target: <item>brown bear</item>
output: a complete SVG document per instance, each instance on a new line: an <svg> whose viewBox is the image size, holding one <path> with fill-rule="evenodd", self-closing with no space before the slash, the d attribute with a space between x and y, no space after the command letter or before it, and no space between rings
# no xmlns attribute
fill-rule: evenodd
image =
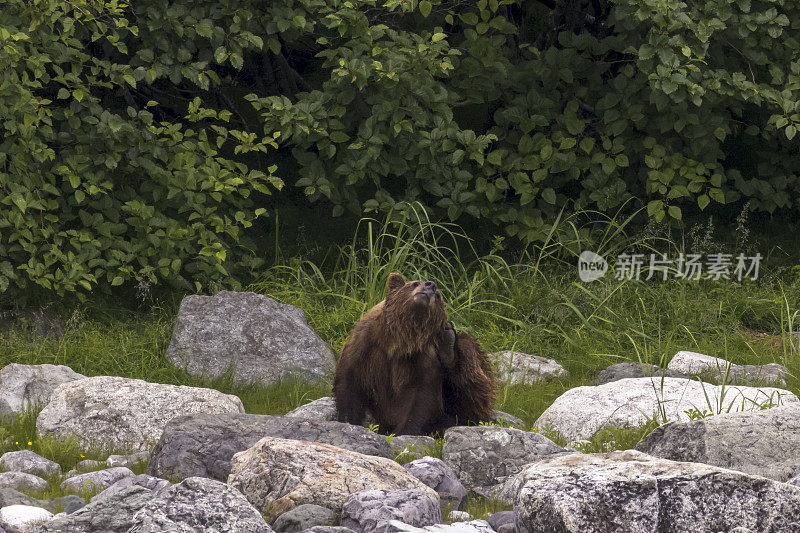
<svg viewBox="0 0 800 533"><path fill-rule="evenodd" d="M413 281L406 283L401 274L393 273L388 280L386 298L371 309L359 320L347 338L336 366L333 389L339 421L361 425L368 411L375 418L382 433L413 435L439 433L456 424L474 424L492 420L496 384L488 357L473 338L463 333L456 333L447 316L441 292L433 281Z"/></svg>

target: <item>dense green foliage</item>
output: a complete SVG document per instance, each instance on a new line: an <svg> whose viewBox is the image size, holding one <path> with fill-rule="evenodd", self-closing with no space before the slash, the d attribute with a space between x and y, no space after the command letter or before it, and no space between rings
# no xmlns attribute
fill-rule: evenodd
<svg viewBox="0 0 800 533"><path fill-rule="evenodd" d="M212 283L229 283L261 265L263 229L252 222L283 202L297 202L291 190L269 196L285 182L334 215L401 208L416 200L456 221L470 216L489 221L526 243L544 240L561 208L609 210L645 207L654 220L675 219L726 203L762 211L795 213L800 205L796 132L800 121L800 4L787 0L482 0L475 2L428 0L280 0L258 3L233 0L108 2L95 0L0 0L0 291L35 283L57 291L87 290L97 285L172 283L198 290Z"/></svg>

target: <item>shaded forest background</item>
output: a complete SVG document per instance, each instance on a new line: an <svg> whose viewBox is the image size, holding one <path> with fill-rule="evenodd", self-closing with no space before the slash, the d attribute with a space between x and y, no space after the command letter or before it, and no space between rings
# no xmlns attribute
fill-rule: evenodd
<svg viewBox="0 0 800 533"><path fill-rule="evenodd" d="M563 213L633 213L680 229L686 220L710 214L732 221L745 210L765 221L792 222L800 209L800 186L797 130L800 119L800 4L790 0L542 0L518 1L356 0L194 1L0 0L0 293L9 298L35 289L59 295L151 285L198 291L245 283L267 263L281 228L304 228L320 241L350 234L360 216L393 213L418 216L420 204L431 218L481 228L483 236L504 235L511 249L553 239Z"/></svg>

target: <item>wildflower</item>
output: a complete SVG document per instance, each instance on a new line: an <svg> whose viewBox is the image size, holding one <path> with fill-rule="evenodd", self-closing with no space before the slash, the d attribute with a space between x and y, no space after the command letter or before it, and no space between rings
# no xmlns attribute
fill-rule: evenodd
<svg viewBox="0 0 800 533"><path fill-rule="evenodd" d="M28 441L28 446L32 446L32 442L30 441Z"/></svg>

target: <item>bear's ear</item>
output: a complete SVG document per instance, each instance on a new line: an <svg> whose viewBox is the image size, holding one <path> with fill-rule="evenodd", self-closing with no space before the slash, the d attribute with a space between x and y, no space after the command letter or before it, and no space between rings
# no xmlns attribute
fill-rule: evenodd
<svg viewBox="0 0 800 533"><path fill-rule="evenodd" d="M387 284L387 296L392 293L396 291L405 285L405 281L402 275L398 273L391 273L388 279Z"/></svg>

